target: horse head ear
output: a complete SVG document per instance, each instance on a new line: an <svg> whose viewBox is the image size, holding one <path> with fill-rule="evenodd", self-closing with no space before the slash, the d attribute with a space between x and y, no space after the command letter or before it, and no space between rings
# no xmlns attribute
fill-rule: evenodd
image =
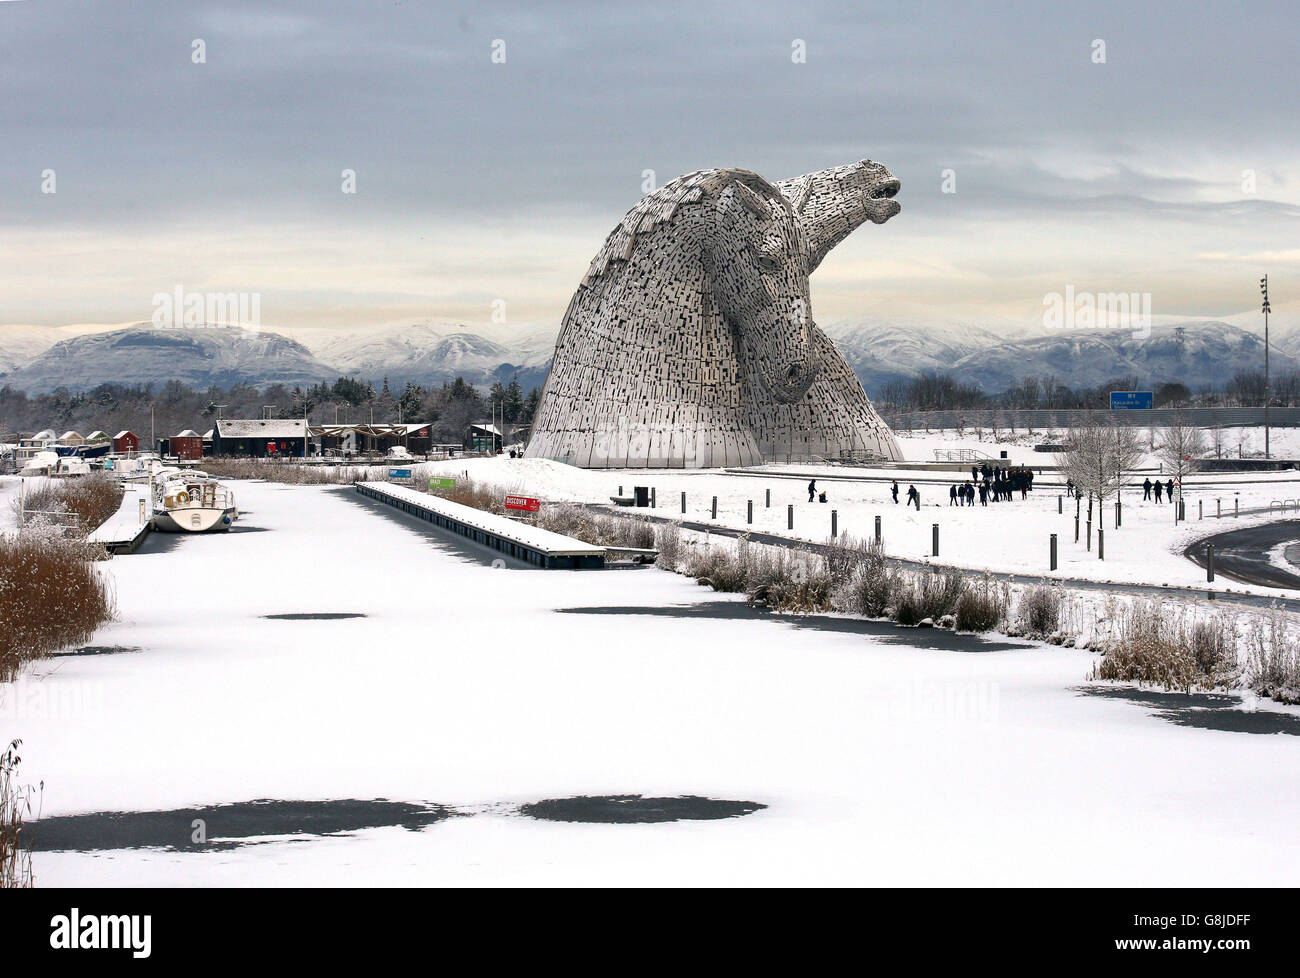
<svg viewBox="0 0 1300 978"><path fill-rule="evenodd" d="M738 180L733 185L735 198L743 207L760 220L767 220L772 216L768 200L753 190L742 181Z"/></svg>

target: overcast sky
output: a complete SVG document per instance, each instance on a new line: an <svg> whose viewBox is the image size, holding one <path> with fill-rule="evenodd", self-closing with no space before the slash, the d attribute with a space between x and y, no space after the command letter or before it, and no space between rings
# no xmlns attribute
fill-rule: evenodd
<svg viewBox="0 0 1300 978"><path fill-rule="evenodd" d="M645 169L662 182L710 166L746 166L774 180L868 156L887 164L901 181L902 214L883 227L865 226L836 250L811 279L818 320L905 318L1034 324L1051 290L1149 292L1156 315L1224 315L1252 307L1258 275L1269 271L1276 301L1290 299L1300 278L1300 160L1296 70L1300 33L1292 4L797 3L281 2L0 2L0 324L116 323L149 318L154 294L175 289L259 292L264 326L356 326L405 320L459 322L491 335L492 300L505 300L509 328L555 324L602 239L641 194ZM356 171L356 194L341 192L343 169ZM944 170L954 170L956 193L942 193ZM54 170L56 193L42 193L45 170ZM806 45L806 63L791 59L795 40ZM202 40L207 63L193 63L194 41ZM505 63L491 60L496 40L504 41Z"/></svg>

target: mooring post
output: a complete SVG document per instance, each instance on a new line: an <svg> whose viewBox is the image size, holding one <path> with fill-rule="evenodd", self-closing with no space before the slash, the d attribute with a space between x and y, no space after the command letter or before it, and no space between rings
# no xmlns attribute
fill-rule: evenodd
<svg viewBox="0 0 1300 978"><path fill-rule="evenodd" d="M875 540L876 545L880 545L882 541L882 529L881 516L877 515L874 520Z"/></svg>
<svg viewBox="0 0 1300 978"><path fill-rule="evenodd" d="M936 557L939 556L939 523L932 523L932 556Z"/></svg>
<svg viewBox="0 0 1300 978"><path fill-rule="evenodd" d="M837 516L837 510L831 510L831 537L836 538L838 533Z"/></svg>
<svg viewBox="0 0 1300 978"><path fill-rule="evenodd" d="M1213 582L1215 578L1214 563L1214 547L1212 543L1207 545L1207 582Z"/></svg>
<svg viewBox="0 0 1300 978"><path fill-rule="evenodd" d="M716 520L717 516L717 497L716 495L712 497L712 519Z"/></svg>
<svg viewBox="0 0 1300 978"><path fill-rule="evenodd" d="M752 524L753 520L753 500L747 500L747 523Z"/></svg>
<svg viewBox="0 0 1300 978"><path fill-rule="evenodd" d="M794 509L793 504L788 504L788 530L794 530Z"/></svg>
<svg viewBox="0 0 1300 978"><path fill-rule="evenodd" d="M1104 528L1100 526L1098 528L1098 555L1099 559L1104 560Z"/></svg>
<svg viewBox="0 0 1300 978"><path fill-rule="evenodd" d="M1058 559L1058 542L1056 533L1052 533L1050 536L1049 561L1049 570L1054 571L1057 569Z"/></svg>

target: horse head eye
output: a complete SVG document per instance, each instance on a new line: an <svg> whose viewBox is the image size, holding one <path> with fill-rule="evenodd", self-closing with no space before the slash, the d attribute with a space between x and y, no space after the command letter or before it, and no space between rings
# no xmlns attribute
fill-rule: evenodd
<svg viewBox="0 0 1300 978"><path fill-rule="evenodd" d="M761 272L774 274L782 270L783 263L779 257L762 251L755 252L755 260Z"/></svg>

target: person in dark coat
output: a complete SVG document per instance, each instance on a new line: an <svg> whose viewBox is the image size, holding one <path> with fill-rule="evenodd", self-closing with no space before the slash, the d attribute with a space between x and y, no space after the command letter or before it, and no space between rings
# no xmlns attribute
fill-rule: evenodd
<svg viewBox="0 0 1300 978"><path fill-rule="evenodd" d="M1151 498L1152 492L1152 482L1149 477L1144 480L1143 486L1144 492L1143 500L1148 502Z"/></svg>
<svg viewBox="0 0 1300 978"><path fill-rule="evenodd" d="M1166 481L1166 491L1168 499L1172 503L1174 500L1174 484L1172 478Z"/></svg>
<svg viewBox="0 0 1300 978"><path fill-rule="evenodd" d="M957 505L957 497L958 493L956 484L950 485L950 506L954 506Z"/></svg>
<svg viewBox="0 0 1300 978"><path fill-rule="evenodd" d="M899 500L899 489L897 481L894 481L891 488L891 493L894 504L897 504Z"/></svg>
<svg viewBox="0 0 1300 978"><path fill-rule="evenodd" d="M811 480L808 485L808 500L811 504L814 500L816 492L815 480Z"/></svg>
<svg viewBox="0 0 1300 978"><path fill-rule="evenodd" d="M978 467L972 465L971 473L973 482L979 480L979 472Z"/></svg>
<svg viewBox="0 0 1300 978"><path fill-rule="evenodd" d="M1158 504L1162 503L1163 484L1158 479L1154 483L1155 500Z"/></svg>
<svg viewBox="0 0 1300 978"><path fill-rule="evenodd" d="M979 498L981 506L987 506L987 501L989 493L988 485L982 482L979 487Z"/></svg>
<svg viewBox="0 0 1300 978"><path fill-rule="evenodd" d="M918 512L920 509L920 499L919 492L914 485L910 485L907 495L908 505L914 503Z"/></svg>

